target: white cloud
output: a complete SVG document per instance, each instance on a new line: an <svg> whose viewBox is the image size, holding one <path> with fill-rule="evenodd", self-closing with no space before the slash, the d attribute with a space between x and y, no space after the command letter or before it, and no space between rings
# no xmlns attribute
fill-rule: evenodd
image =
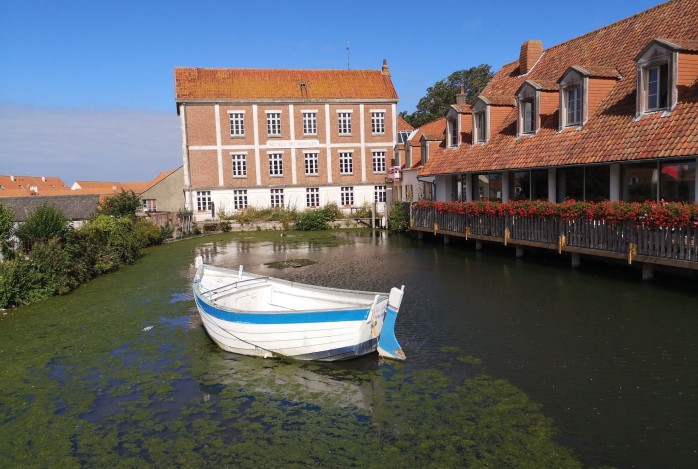
<svg viewBox="0 0 698 469"><path fill-rule="evenodd" d="M0 104L0 174L60 177L68 185L77 180L130 181L151 181L159 172L178 168L182 164L179 120L173 105L172 113L162 113L145 110L129 109L61 109L33 107L6 102Z"/></svg>

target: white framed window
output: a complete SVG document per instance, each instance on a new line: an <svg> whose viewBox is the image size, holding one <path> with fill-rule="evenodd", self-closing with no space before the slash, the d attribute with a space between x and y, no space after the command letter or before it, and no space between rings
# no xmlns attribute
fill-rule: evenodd
<svg viewBox="0 0 698 469"><path fill-rule="evenodd" d="M663 39L655 38L648 43L640 54L635 58L637 67L637 76L636 111L637 117L644 113L672 110L677 103L679 79L681 75L680 69L684 67L692 67L688 61L680 61L682 47Z"/></svg>
<svg viewBox="0 0 698 469"><path fill-rule="evenodd" d="M197 207L197 211L210 211L212 208L211 191L197 191L196 194Z"/></svg>
<svg viewBox="0 0 698 469"><path fill-rule="evenodd" d="M247 173L246 154L233 154L232 158L233 178L242 178L247 177Z"/></svg>
<svg viewBox="0 0 698 469"><path fill-rule="evenodd" d="M352 113L349 111L338 111L338 131L340 135L351 135L352 131Z"/></svg>
<svg viewBox="0 0 698 469"><path fill-rule="evenodd" d="M267 128L268 136L281 136L281 113L277 111L269 111L266 113L267 117Z"/></svg>
<svg viewBox="0 0 698 469"><path fill-rule="evenodd" d="M372 151L373 159L373 173L386 173L386 151Z"/></svg>
<svg viewBox="0 0 698 469"><path fill-rule="evenodd" d="M233 205L236 210L243 210L247 208L248 204L247 194L247 190L233 190Z"/></svg>
<svg viewBox="0 0 698 469"><path fill-rule="evenodd" d="M449 135L449 147L457 147L459 142L459 136L458 121L457 117L452 119L448 119Z"/></svg>
<svg viewBox="0 0 698 469"><path fill-rule="evenodd" d="M529 99L521 101L522 123L523 126L522 131L525 134L530 134L535 133L536 129L535 127L536 119L534 101L533 99Z"/></svg>
<svg viewBox="0 0 698 469"><path fill-rule="evenodd" d="M374 186L374 201L379 203L382 202L386 202L386 186L382 185L378 186Z"/></svg>
<svg viewBox="0 0 698 469"><path fill-rule="evenodd" d="M143 199L143 207L144 211L148 212L152 212L157 211L157 208L156 199Z"/></svg>
<svg viewBox="0 0 698 469"><path fill-rule="evenodd" d="M318 153L313 152L313 153L304 153L305 167L305 175L319 175L318 164Z"/></svg>
<svg viewBox="0 0 698 469"><path fill-rule="evenodd" d="M271 189L271 207L283 207L284 205L284 189Z"/></svg>
<svg viewBox="0 0 698 469"><path fill-rule="evenodd" d="M371 111L371 116L372 134L385 134L385 111Z"/></svg>
<svg viewBox="0 0 698 469"><path fill-rule="evenodd" d="M302 111L303 125L303 135L317 135L317 111Z"/></svg>
<svg viewBox="0 0 698 469"><path fill-rule="evenodd" d="M354 206L354 187L341 187L340 190L341 205L346 206Z"/></svg>
<svg viewBox="0 0 698 469"><path fill-rule="evenodd" d="M313 207L319 207L319 188L306 188L306 207L310 208Z"/></svg>
<svg viewBox="0 0 698 469"><path fill-rule="evenodd" d="M582 124L582 86L575 86L565 90L566 108L566 126L578 126Z"/></svg>
<svg viewBox="0 0 698 469"><path fill-rule="evenodd" d="M353 175L353 152L340 152L339 154L340 174L343 175Z"/></svg>
<svg viewBox="0 0 698 469"><path fill-rule="evenodd" d="M283 176L283 153L271 153L267 156L269 156L269 176Z"/></svg>
<svg viewBox="0 0 698 469"><path fill-rule="evenodd" d="M646 76L645 83L646 81L646 100L645 109L649 112L667 109L669 106L669 95L670 91L669 70L668 61L658 65L646 68L644 72Z"/></svg>
<svg viewBox="0 0 698 469"><path fill-rule="evenodd" d="M239 137L245 135L244 118L244 112L238 111L229 111L230 129L231 137Z"/></svg>
<svg viewBox="0 0 698 469"><path fill-rule="evenodd" d="M474 121L475 127L474 131L475 139L475 143L485 143L487 134L486 129L486 115L485 111L474 113Z"/></svg>

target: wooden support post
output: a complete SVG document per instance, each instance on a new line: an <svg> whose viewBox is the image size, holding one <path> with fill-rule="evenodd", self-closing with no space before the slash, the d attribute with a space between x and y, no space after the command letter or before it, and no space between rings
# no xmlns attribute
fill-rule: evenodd
<svg viewBox="0 0 698 469"><path fill-rule="evenodd" d="M524 255L524 248L521 246L516 246L516 258L522 258Z"/></svg>
<svg viewBox="0 0 698 469"><path fill-rule="evenodd" d="M443 238L443 244L446 245L450 244L450 237L448 235L444 235Z"/></svg>
<svg viewBox="0 0 698 469"><path fill-rule="evenodd" d="M465 234L465 240L467 241L469 236L471 232L471 231L470 227L466 227Z"/></svg>
<svg viewBox="0 0 698 469"><path fill-rule="evenodd" d="M572 253L571 258L571 264L572 268L578 268L581 264L581 257L579 253Z"/></svg>
<svg viewBox="0 0 698 469"><path fill-rule="evenodd" d="M482 250L483 245L481 240L476 240L476 250L478 251Z"/></svg>
<svg viewBox="0 0 698 469"><path fill-rule="evenodd" d="M652 265L647 263L643 263L642 268L642 280L644 281L648 281L653 279L654 274L654 270Z"/></svg>
<svg viewBox="0 0 698 469"><path fill-rule="evenodd" d="M637 244L635 243L630 243L628 246L628 257L627 257L629 266L631 264L632 264L633 257L637 255Z"/></svg>
<svg viewBox="0 0 698 469"><path fill-rule="evenodd" d="M508 245L508 241L510 238L510 231L508 227L504 229L504 236L503 238L504 246L506 246Z"/></svg>
<svg viewBox="0 0 698 469"><path fill-rule="evenodd" d="M424 237L424 232L420 231L417 232L418 240L422 240Z"/></svg>
<svg viewBox="0 0 698 469"><path fill-rule="evenodd" d="M566 238L564 235L560 235L558 239L558 254L561 254L566 244Z"/></svg>
<svg viewBox="0 0 698 469"><path fill-rule="evenodd" d="M433 228L433 234L436 235L438 233L439 227L438 223L435 222Z"/></svg>

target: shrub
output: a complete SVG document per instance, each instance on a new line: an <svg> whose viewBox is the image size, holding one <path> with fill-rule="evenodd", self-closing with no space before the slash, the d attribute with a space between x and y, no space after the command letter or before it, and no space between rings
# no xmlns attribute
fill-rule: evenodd
<svg viewBox="0 0 698 469"><path fill-rule="evenodd" d="M319 209L308 209L300 214L295 224L295 230L308 231L327 230L329 227L325 218L325 214Z"/></svg>
<svg viewBox="0 0 698 469"><path fill-rule="evenodd" d="M336 203L332 202L317 210L322 214L323 219L327 222L331 222L342 216L342 213Z"/></svg>
<svg viewBox="0 0 698 469"><path fill-rule="evenodd" d="M49 296L48 292L36 287L41 283L36 279L41 276L41 272L38 266L30 262L21 260L12 260L0 263L0 307L5 308L24 304L28 304L35 301L39 301Z"/></svg>
<svg viewBox="0 0 698 469"><path fill-rule="evenodd" d="M155 225L151 220L143 218L138 218L133 223L133 230L136 236L139 240L142 247L162 244L164 238L162 229Z"/></svg>
<svg viewBox="0 0 698 469"><path fill-rule="evenodd" d="M388 219L388 227L389 231L396 232L407 232L409 229L409 212L406 213L403 203L398 201L393 203L390 207L390 211Z"/></svg>
<svg viewBox="0 0 698 469"><path fill-rule="evenodd" d="M68 225L68 220L59 209L52 205L45 203L36 208L36 209L16 231L17 236L20 240L24 251L29 252L33 243L40 241L46 241L55 237L61 237L64 233Z"/></svg>
<svg viewBox="0 0 698 469"><path fill-rule="evenodd" d="M133 217L138 211L142 209L142 200L131 190L127 191L122 189L120 193L105 198L99 203L100 214L109 216L120 217Z"/></svg>
<svg viewBox="0 0 698 469"><path fill-rule="evenodd" d="M162 239L164 240L173 238L174 233L174 229L170 223L169 222L164 226L160 227Z"/></svg>
<svg viewBox="0 0 698 469"><path fill-rule="evenodd" d="M224 232L230 232L231 230L231 222L228 220L221 220L219 223L219 229Z"/></svg>
<svg viewBox="0 0 698 469"><path fill-rule="evenodd" d="M366 203L365 202L362 206L353 212L353 217L356 218L370 218L372 215L372 209L370 204Z"/></svg>
<svg viewBox="0 0 698 469"><path fill-rule="evenodd" d="M5 258L10 258L14 253L14 246L11 240L14 234L14 212L10 207L0 204L0 254Z"/></svg>
<svg viewBox="0 0 698 469"><path fill-rule="evenodd" d="M97 274L117 269L121 264L134 262L140 255L141 241L132 228L131 220L129 218L100 215L83 228L90 243L97 250L95 267Z"/></svg>

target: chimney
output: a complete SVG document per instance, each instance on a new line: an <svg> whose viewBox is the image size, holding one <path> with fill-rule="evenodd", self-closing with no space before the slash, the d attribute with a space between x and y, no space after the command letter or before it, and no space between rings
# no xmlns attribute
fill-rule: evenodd
<svg viewBox="0 0 698 469"><path fill-rule="evenodd" d="M387 63L387 59L384 59L381 71L381 74L386 76L390 76L389 68L388 67Z"/></svg>
<svg viewBox="0 0 698 469"><path fill-rule="evenodd" d="M543 53L543 46L541 40L528 40L522 44L520 51L519 72L522 75L527 74L533 67L542 55Z"/></svg>
<svg viewBox="0 0 698 469"><path fill-rule="evenodd" d="M43 182L46 182L46 178L47 177L43 176L41 178Z"/></svg>
<svg viewBox="0 0 698 469"><path fill-rule="evenodd" d="M13 183L15 181L15 177L12 175L10 175L10 179Z"/></svg>
<svg viewBox="0 0 698 469"><path fill-rule="evenodd" d="M464 87L465 86L461 85L459 91L456 95L456 104L467 104L467 96L465 93Z"/></svg>

